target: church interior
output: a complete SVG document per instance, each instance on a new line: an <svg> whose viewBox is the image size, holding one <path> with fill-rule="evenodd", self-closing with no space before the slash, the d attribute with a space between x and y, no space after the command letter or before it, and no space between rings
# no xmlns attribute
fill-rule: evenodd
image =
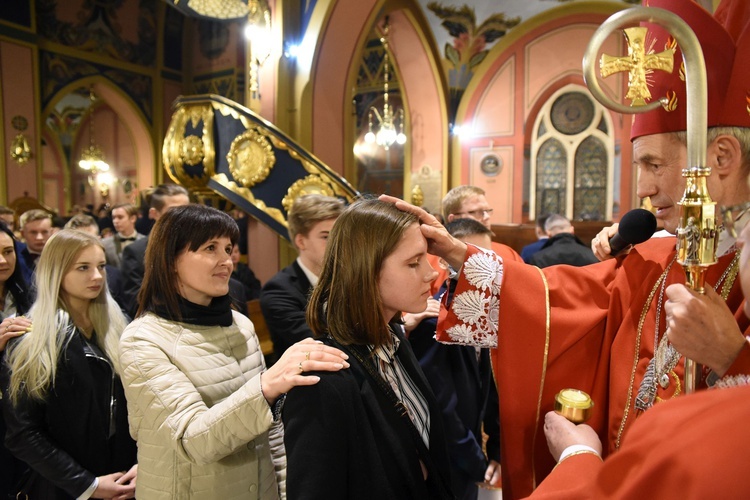
<svg viewBox="0 0 750 500"><path fill-rule="evenodd" d="M284 198L292 187L300 192L319 191L349 198L357 193L388 193L439 213L441 197L452 187L466 183L483 188L493 208L492 225L498 239L517 249L534 239L534 219L541 213L560 213L572 220L584 239L642 202L635 196L635 171L631 166L630 117L606 109L592 97L584 82L581 59L594 30L611 14L642 2L638 0L510 0L496 3L476 0L168 0L29 0L0 11L0 172L0 204L15 206L33 202L60 215L68 214L74 206L140 203L150 187L166 181L182 183L207 203L248 212L249 263L263 282L293 257L291 248L284 240ZM608 94L621 102L627 89L627 74L620 72L600 81ZM624 38L611 37L603 49L618 55L626 51ZM79 160L92 153L108 167L83 169ZM190 105L200 101L209 119ZM702 0L710 9L718 0Z"/></svg>

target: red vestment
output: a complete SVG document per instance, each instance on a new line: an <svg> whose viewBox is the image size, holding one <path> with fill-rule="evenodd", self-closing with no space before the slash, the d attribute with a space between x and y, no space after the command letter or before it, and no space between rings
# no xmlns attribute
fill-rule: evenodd
<svg viewBox="0 0 750 500"><path fill-rule="evenodd" d="M603 462L592 454L571 455L559 464L531 495L532 499L643 499L652 498L665 499L748 498L750 494L750 477L744 457L750 446L750 430L746 424L750 409L750 386L735 388L704 391L658 405L644 414L629 431L620 450Z"/></svg>
<svg viewBox="0 0 750 500"><path fill-rule="evenodd" d="M431 295L433 296L437 294L445 281L448 277L448 271L439 265L440 258L432 254L428 254L427 257L429 263L433 268L434 270L438 271L438 275L431 285ZM523 262L519 254L509 246L493 241L492 244L491 250L505 259L510 259L521 262Z"/></svg>
<svg viewBox="0 0 750 500"><path fill-rule="evenodd" d="M492 362L500 401L501 447L504 499L528 496L555 464L548 450L543 430L543 415L553 409L555 394L566 387L586 391L596 404L589 424L597 431L604 445L604 456L619 447L619 441L636 418L635 399L648 363L654 355L655 319L661 287L654 286L675 255L675 238L654 238L636 247L625 257L583 267L555 266L541 270L519 262L502 260L475 247L469 247L450 308L441 307L437 336L438 340L488 346L496 341L498 347L492 351ZM745 331L748 322L741 310L742 298L739 280L735 280L726 302ZM735 253L729 253L707 271L706 282L713 286L731 263ZM658 386L657 397L669 399L675 394L675 378L682 382L684 361L680 360L666 390ZM745 349L730 372L750 373L750 349ZM675 261L666 278L666 285L685 282L685 273ZM660 339L666 328L662 306L659 328ZM639 336L639 323L645 308L645 314Z"/></svg>

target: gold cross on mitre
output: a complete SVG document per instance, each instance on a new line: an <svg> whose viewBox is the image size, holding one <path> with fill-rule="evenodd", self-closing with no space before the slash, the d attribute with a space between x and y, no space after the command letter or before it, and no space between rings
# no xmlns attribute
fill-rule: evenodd
<svg viewBox="0 0 750 500"><path fill-rule="evenodd" d="M624 29L628 50L628 55L623 57L611 56L603 53L600 62L600 72L603 79L615 73L625 71L629 71L628 91L626 98L631 100L631 106L641 106L651 99L651 94L649 90L646 75L654 70L659 70L672 73L674 64L674 48L669 48L659 53L647 53L645 47L645 40L648 29L644 27L633 27Z"/></svg>

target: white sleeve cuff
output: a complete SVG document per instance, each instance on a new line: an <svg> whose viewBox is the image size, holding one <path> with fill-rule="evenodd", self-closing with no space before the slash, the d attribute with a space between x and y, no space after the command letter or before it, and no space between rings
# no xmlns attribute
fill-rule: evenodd
<svg viewBox="0 0 750 500"><path fill-rule="evenodd" d="M591 447L584 445L572 445L564 449L558 461L558 463L562 461L569 456L578 453L585 452L589 452L594 454L601 458L601 454Z"/></svg>
<svg viewBox="0 0 750 500"><path fill-rule="evenodd" d="M93 482L82 494L78 496L76 500L86 500L90 498L94 493L98 486L99 480L98 482L98 478L99 477L95 478Z"/></svg>

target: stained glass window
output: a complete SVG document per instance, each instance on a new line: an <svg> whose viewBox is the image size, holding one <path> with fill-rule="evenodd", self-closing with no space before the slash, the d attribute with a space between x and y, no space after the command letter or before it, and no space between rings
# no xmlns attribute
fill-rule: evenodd
<svg viewBox="0 0 750 500"><path fill-rule="evenodd" d="M537 190L540 213L565 213L566 202L567 155L561 143L556 139L547 139L541 146L537 157L538 164L537 173Z"/></svg>
<svg viewBox="0 0 750 500"><path fill-rule="evenodd" d="M601 140L593 136L589 136L579 145L575 155L575 164L574 177L575 181L574 196L573 218L579 220L604 220L606 212L607 160L607 152Z"/></svg>
<svg viewBox="0 0 750 500"><path fill-rule="evenodd" d="M571 90L560 92L552 96L542 108L535 124L536 128L531 145L534 177L534 215L549 213L559 213L575 220L605 220L612 215L607 205L611 162L614 155L614 142L608 132L607 111L596 103L592 97L575 86L571 86Z"/></svg>

